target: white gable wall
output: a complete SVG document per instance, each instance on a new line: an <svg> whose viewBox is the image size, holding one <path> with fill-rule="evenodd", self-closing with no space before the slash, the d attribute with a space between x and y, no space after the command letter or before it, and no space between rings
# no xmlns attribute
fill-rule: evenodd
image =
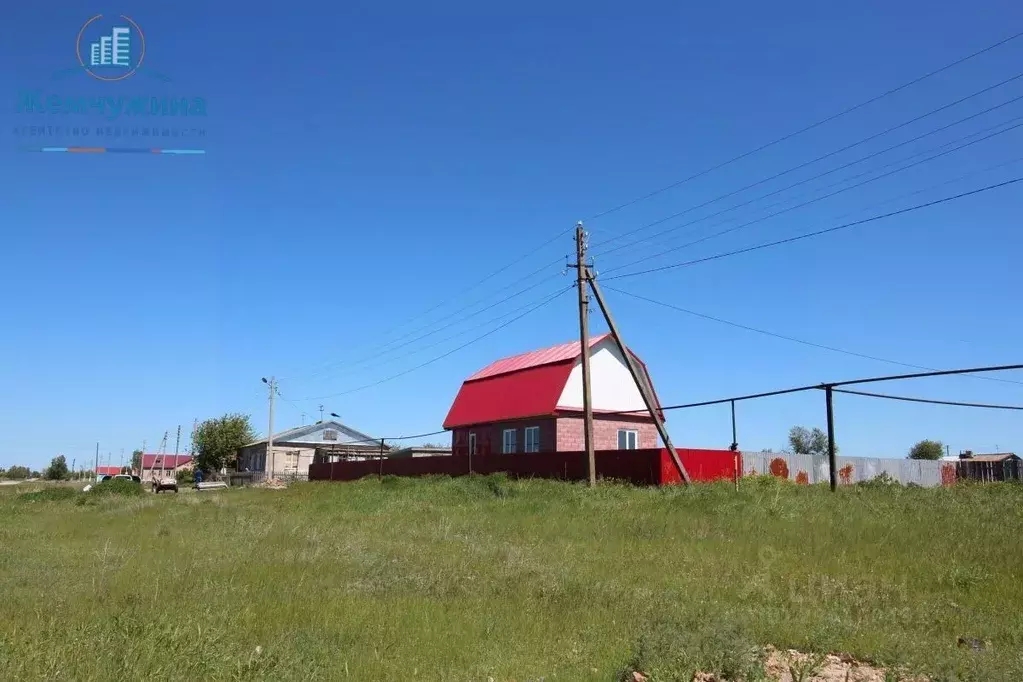
<svg viewBox="0 0 1023 682"><path fill-rule="evenodd" d="M592 348L590 361L592 406L595 411L620 411L645 409L645 405L625 362L612 338L608 337ZM581 358L576 362L557 404L559 408L583 410L582 387L582 367Z"/></svg>

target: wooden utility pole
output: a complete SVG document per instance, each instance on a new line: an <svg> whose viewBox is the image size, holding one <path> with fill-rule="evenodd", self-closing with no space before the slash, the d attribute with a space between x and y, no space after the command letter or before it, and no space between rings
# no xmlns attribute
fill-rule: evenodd
<svg viewBox="0 0 1023 682"><path fill-rule="evenodd" d="M691 479L670 439L660 413L659 408L645 374L640 371L635 360L624 343L608 307L602 295L596 280L592 273L588 273L587 279L604 316L612 336L639 390L645 405L655 424L661 439L669 453L683 481L687 485L691 483Z"/></svg>
<svg viewBox="0 0 1023 682"><path fill-rule="evenodd" d="M593 414L591 396L590 349L588 323L589 303L587 285L590 275L586 259L585 233L582 221L576 225L576 257L580 336L580 344L582 365L584 427L584 442L587 459L589 486L596 486L596 469L593 439Z"/></svg>
<svg viewBox="0 0 1023 682"><path fill-rule="evenodd" d="M165 476L165 461L167 445L168 433L170 433L166 431L161 442L160 455L160 480L162 481Z"/></svg>
<svg viewBox="0 0 1023 682"><path fill-rule="evenodd" d="M94 477L94 481L98 481L97 475L98 477L99 459L99 444L97 441L96 446L95 452Z"/></svg>
<svg viewBox="0 0 1023 682"><path fill-rule="evenodd" d="M267 449L264 466L268 479L273 476L274 469L273 432L274 404L274 397L276 390L276 382L274 377L271 377L269 381L263 380L268 384L269 390L268 434L267 445Z"/></svg>

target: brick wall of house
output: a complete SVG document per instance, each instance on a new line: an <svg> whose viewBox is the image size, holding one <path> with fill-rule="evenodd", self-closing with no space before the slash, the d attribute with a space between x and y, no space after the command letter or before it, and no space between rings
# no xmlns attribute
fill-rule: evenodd
<svg viewBox="0 0 1023 682"><path fill-rule="evenodd" d="M452 429L452 446L453 454L468 455L468 433L476 433L476 455L502 454L504 429L516 429L516 452L525 452L525 428L535 426L540 427L540 452L555 452L557 444L557 433L554 419L549 417L495 423Z"/></svg>
<svg viewBox="0 0 1023 682"><path fill-rule="evenodd" d="M638 432L637 449L659 447L659 437L655 426L651 420L631 419L622 419L620 415L605 417L594 414L594 450L613 450L618 448L618 429L634 430ZM564 452L585 450L583 421L583 417L564 416L557 419L557 431L556 450Z"/></svg>

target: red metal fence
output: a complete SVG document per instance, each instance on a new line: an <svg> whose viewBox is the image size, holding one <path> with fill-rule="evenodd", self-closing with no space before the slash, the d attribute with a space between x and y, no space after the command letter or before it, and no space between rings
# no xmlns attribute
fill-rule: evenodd
<svg viewBox="0 0 1023 682"><path fill-rule="evenodd" d="M476 456L456 455L349 462L320 463L309 465L309 481L350 481L372 475L395 475L400 476L488 474L504 473L517 478L547 478L565 480L584 480L588 477L586 455L582 452L555 452ZM663 485L680 483L681 479L666 449L598 451L595 455L598 477L625 480L637 485ZM731 480L742 465L740 454L722 450L679 449L678 454L694 481Z"/></svg>

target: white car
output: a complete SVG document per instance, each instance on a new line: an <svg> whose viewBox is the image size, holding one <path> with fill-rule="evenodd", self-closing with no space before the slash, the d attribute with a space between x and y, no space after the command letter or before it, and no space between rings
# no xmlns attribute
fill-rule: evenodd
<svg viewBox="0 0 1023 682"><path fill-rule="evenodd" d="M154 478L152 484L153 492L158 493L162 491L172 491L176 493L178 492L178 484L176 478L170 477L159 478L161 479Z"/></svg>

